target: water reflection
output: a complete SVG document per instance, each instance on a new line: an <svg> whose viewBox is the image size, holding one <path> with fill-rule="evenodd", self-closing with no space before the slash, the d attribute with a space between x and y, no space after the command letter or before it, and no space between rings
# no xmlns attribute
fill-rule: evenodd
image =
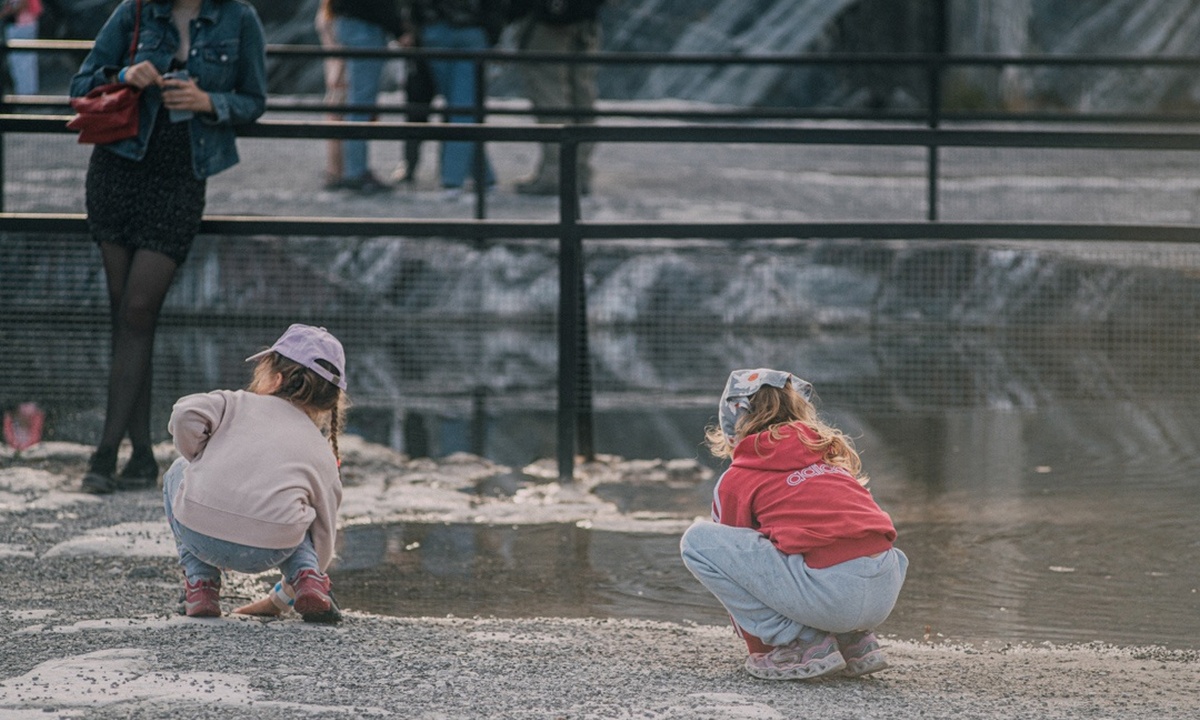
<svg viewBox="0 0 1200 720"><path fill-rule="evenodd" d="M912 561L902 599L883 630L906 639L940 638L971 642L1091 642L1200 648L1200 540L1191 532L1200 502L1200 434L1191 402L1156 401L1135 403L1075 402L1042 411L968 409L929 414L841 413L836 420L855 434L871 475L873 492L898 523L900 544ZM726 614L679 563L677 535L600 532L569 525L507 527L409 524L347 528L334 580L347 607L398 615L594 616L631 617L724 624ZM712 481L696 486L605 486L599 492L626 510L653 510L688 517L706 514Z"/></svg>
<svg viewBox="0 0 1200 720"><path fill-rule="evenodd" d="M1200 647L1200 542L1193 529L1200 512L1199 334L1131 324L1085 339L1050 327L980 333L929 329L827 332L798 338L794 333L638 327L595 332L596 448L628 458L707 458L700 429L713 418L713 396L731 365L759 364L798 369L816 383L826 414L857 438L876 496L896 520L911 563L905 592L885 631L916 640L930 632L967 641L1093 641ZM410 525L348 528L337 583L346 606L386 613L651 617L724 623L724 613L678 563L675 537L597 532L569 526L509 528ZM396 325L346 333L355 403L349 430L391 448L435 456L466 449L515 468L555 453L554 334L544 329ZM3 403L36 400L50 412L47 436L87 442L98 434L105 400L95 369L107 366L107 330L103 319L66 317L44 323L0 322L0 334L10 352L0 391ZM182 394L245 383L245 355L276 334L255 326L168 325L161 332L156 360L154 427L163 429L172 400ZM640 485L597 491L624 511L652 510L688 518L707 513L709 488Z"/></svg>
<svg viewBox="0 0 1200 720"><path fill-rule="evenodd" d="M341 558L332 574L340 602L348 608L393 615L530 617L534 616L642 618L720 622L725 613L702 594L678 559L678 538L664 535L591 531L571 525L493 526L462 524L405 524L347 528L342 534Z"/></svg>
<svg viewBox="0 0 1200 720"><path fill-rule="evenodd" d="M1153 402L1074 402L1037 412L975 410L943 414L941 420L908 426L873 418L871 426L894 436L876 447L876 493L897 519L904 547L914 556L905 597L892 621L915 628L924 624L951 637L1159 644L1178 647L1200 647L1200 578L1194 569L1200 560L1200 542L1191 530L1200 502L1200 436L1192 403L1162 400Z"/></svg>

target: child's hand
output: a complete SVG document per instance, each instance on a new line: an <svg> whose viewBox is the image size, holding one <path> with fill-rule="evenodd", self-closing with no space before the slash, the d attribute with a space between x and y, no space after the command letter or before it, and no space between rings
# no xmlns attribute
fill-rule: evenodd
<svg viewBox="0 0 1200 720"><path fill-rule="evenodd" d="M233 613L264 617L276 617L281 615L281 611L272 601L270 595L233 610Z"/></svg>

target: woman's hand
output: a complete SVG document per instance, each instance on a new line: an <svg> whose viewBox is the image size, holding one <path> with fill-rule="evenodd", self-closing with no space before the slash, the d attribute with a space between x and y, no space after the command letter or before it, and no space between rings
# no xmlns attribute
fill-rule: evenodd
<svg viewBox="0 0 1200 720"><path fill-rule="evenodd" d="M149 61L142 61L133 65L123 69L124 75L122 79L118 73L118 79L142 89L152 85L162 85L163 79L157 68Z"/></svg>
<svg viewBox="0 0 1200 720"><path fill-rule="evenodd" d="M211 98L208 93L199 88L192 79L186 79L165 78L160 81L164 105L169 110L189 111L210 114L215 113Z"/></svg>

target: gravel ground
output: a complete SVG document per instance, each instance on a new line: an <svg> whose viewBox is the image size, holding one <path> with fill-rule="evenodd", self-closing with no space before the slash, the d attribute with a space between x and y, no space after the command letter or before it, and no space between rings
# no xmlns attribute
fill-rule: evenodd
<svg viewBox="0 0 1200 720"><path fill-rule="evenodd" d="M72 554L55 548L89 530L162 522L157 492L124 493L101 499L55 491L34 496L11 483L0 495L0 561L6 573L0 588L1 679L0 718L274 718L286 715L428 718L782 718L802 712L826 718L1196 718L1200 687L1200 652L1103 646L970 646L886 640L893 668L870 678L809 683L771 683L750 678L741 668L742 648L727 627L601 619L390 618L349 611L338 626L310 625L293 618L270 620L235 617L188 619L174 612L180 580L174 561L158 553ZM227 610L259 590L251 581L227 584L223 599ZM38 468L67 475L73 467Z"/></svg>

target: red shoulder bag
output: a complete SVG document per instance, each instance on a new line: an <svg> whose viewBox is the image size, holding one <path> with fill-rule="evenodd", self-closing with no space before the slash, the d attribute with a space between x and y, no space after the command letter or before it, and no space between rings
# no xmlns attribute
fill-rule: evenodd
<svg viewBox="0 0 1200 720"><path fill-rule="evenodd" d="M120 82L106 84L96 87L83 96L70 99L70 105L76 114L67 124L68 128L79 132L78 143L104 144L136 136L139 128L139 101L143 90L129 83ZM135 12L135 25L129 52L129 64L133 65L139 37L142 0L137 0Z"/></svg>

